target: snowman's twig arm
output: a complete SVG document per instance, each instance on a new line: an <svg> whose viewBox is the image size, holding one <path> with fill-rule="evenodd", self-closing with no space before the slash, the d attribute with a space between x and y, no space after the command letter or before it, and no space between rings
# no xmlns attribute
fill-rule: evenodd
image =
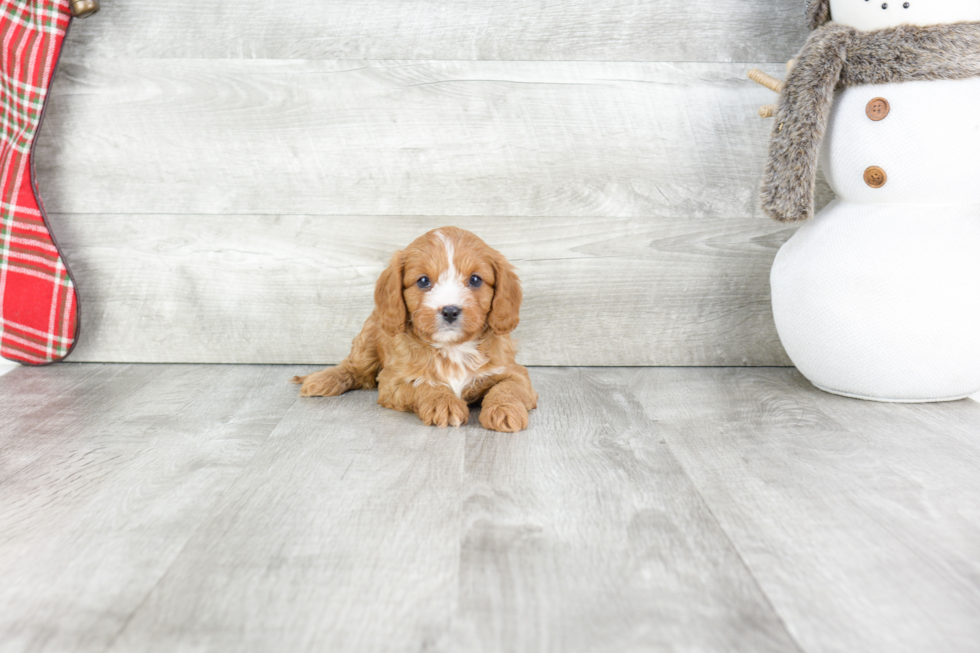
<svg viewBox="0 0 980 653"><path fill-rule="evenodd" d="M785 82L777 79L758 69L751 69L748 73L749 79L756 82L777 93L781 93L785 86ZM777 105L766 105L759 108L759 117L766 118L774 117ZM794 62L792 61L787 64L788 71Z"/></svg>
<svg viewBox="0 0 980 653"><path fill-rule="evenodd" d="M781 93L785 87L785 82L777 79L758 69L754 68L748 71L748 78L765 87L777 93Z"/></svg>

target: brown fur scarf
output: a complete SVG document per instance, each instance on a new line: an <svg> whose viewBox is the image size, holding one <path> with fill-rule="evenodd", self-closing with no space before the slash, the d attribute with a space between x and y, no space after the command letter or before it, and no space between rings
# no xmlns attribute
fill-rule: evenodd
<svg viewBox="0 0 980 653"><path fill-rule="evenodd" d="M789 75L778 103L761 194L762 205L767 214L778 221L789 222L807 220L813 216L815 183L820 146L827 128L835 91L850 86L924 80L961 79L980 75L980 22L960 23L930 26L900 26L876 31L864 32L830 22L813 32L798 55L796 64Z"/></svg>

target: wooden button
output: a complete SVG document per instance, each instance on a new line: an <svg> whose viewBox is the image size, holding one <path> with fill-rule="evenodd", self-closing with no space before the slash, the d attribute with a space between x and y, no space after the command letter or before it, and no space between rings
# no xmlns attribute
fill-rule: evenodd
<svg viewBox="0 0 980 653"><path fill-rule="evenodd" d="M85 18L99 11L100 5L98 0L71 0L70 4L70 8L74 17L81 18Z"/></svg>
<svg viewBox="0 0 980 653"><path fill-rule="evenodd" d="M873 121L879 121L884 119L890 112L890 106L887 100L880 97L870 100L866 107L866 115Z"/></svg>
<svg viewBox="0 0 980 653"><path fill-rule="evenodd" d="M864 180L869 187L876 188L880 188L886 184L887 180L887 175L882 168L875 166L871 166L864 171Z"/></svg>

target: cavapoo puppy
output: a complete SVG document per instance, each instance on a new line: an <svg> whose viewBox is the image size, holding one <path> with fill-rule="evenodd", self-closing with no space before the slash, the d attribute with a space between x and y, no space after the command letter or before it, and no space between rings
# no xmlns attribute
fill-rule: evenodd
<svg viewBox="0 0 980 653"><path fill-rule="evenodd" d="M513 268L503 256L472 233L455 227L444 227L424 234L402 251L396 252L375 287L375 308L353 343L350 355L338 366L302 377L294 377L293 382L302 384L301 396L336 396L352 389L379 389L378 404L392 409L415 412L425 424L443 427L465 425L469 416L468 405L482 400L480 423L489 430L516 432L528 427L528 411L536 407L537 397L525 368L515 362L515 347L509 334L518 326L522 289Z"/></svg>

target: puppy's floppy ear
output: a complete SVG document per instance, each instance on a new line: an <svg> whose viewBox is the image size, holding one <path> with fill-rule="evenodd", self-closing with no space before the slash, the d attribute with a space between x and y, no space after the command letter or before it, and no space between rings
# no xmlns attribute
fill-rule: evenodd
<svg viewBox="0 0 980 653"><path fill-rule="evenodd" d="M494 252L493 262L495 273L494 295L492 300L491 309L487 319L489 325L495 334L502 335L512 332L517 326L519 322L519 311L522 300L522 289L518 278L512 265L499 252Z"/></svg>
<svg viewBox="0 0 980 653"><path fill-rule="evenodd" d="M390 336L395 336L406 331L407 309L403 294L403 282L404 254L401 250L394 254L389 265L382 273L377 282L375 290L375 300L381 328Z"/></svg>

